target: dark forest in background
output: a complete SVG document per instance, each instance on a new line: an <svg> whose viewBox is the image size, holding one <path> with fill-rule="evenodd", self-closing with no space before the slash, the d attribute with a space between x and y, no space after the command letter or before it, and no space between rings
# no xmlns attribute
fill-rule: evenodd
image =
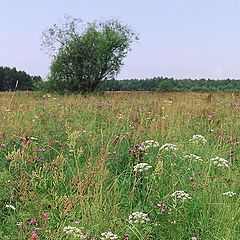
<svg viewBox="0 0 240 240"><path fill-rule="evenodd" d="M179 91L202 91L206 92L210 91L215 92L240 92L240 80L228 79L224 80L198 79L200 80L184 79L179 79L159 77L154 78L140 79L118 80L106 80L101 82L98 86L97 90L100 91L158 91L162 92ZM43 81L40 76L32 76L28 74L24 71L17 71L16 68L2 67L0 65L0 91L11 91L15 90L16 84L18 80L17 90L26 90L31 91L36 90L52 92L51 86L48 81Z"/></svg>
<svg viewBox="0 0 240 240"><path fill-rule="evenodd" d="M103 82L99 85L99 89L103 90L112 91L166 91L180 91L178 92L185 91L221 91L225 92L227 91L232 92L232 91L236 92L240 92L240 80L235 80L231 79L221 80L201 79L197 80L187 79L178 79L159 77L154 77L156 78L144 79L114 80L107 80Z"/></svg>
<svg viewBox="0 0 240 240"><path fill-rule="evenodd" d="M42 80L40 76L31 76L24 71L17 71L16 68L2 67L0 65L0 91L13 91L17 86L17 90L26 90L31 91L37 89L40 82L41 84Z"/></svg>

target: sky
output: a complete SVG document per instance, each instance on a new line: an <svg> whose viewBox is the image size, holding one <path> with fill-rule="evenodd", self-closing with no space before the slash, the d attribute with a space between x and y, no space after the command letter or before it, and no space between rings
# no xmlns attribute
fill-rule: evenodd
<svg viewBox="0 0 240 240"><path fill-rule="evenodd" d="M205 78L222 79L231 78L240 79L240 0L234 0L108 0L9 0L0 0L0 66L15 67L19 70L23 70L32 75L39 75L46 79L49 72L51 58L41 51L41 33L66 15L79 18L86 22L97 20L105 21L111 18L117 19L131 27L132 30L139 34L139 41L132 44L132 50L124 61L124 65L117 79L144 78L149 78L158 76L180 78Z"/></svg>

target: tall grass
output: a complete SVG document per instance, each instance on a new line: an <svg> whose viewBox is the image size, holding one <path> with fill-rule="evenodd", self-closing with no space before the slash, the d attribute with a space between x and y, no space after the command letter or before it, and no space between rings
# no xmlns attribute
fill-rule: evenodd
<svg viewBox="0 0 240 240"><path fill-rule="evenodd" d="M161 239L236 240L240 239L240 203L239 199L240 181L239 161L240 157L239 141L240 135L240 98L238 94L172 93L165 94L149 93L108 93L102 96L58 96L16 92L14 99L8 92L0 94L0 216L0 239L129 239L134 240ZM135 212L144 213L148 220L139 222L134 219L129 221L129 216ZM142 171L133 171L138 163L146 163L151 167ZM227 166L216 163L211 158L219 157L227 160ZM207 141L189 141L196 134L202 135ZM177 150L160 148L167 143L175 144ZM146 147L143 143L153 139L157 145ZM177 191L184 191L180 197ZM70 229L66 226L76 227Z"/></svg>

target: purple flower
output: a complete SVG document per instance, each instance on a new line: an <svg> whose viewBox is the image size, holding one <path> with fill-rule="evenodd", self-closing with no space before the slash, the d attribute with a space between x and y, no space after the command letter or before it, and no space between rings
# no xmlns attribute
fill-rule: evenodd
<svg viewBox="0 0 240 240"><path fill-rule="evenodd" d="M91 239L92 237L90 233L84 233L84 237L87 239Z"/></svg>
<svg viewBox="0 0 240 240"><path fill-rule="evenodd" d="M124 235L125 240L126 239L129 239L129 234L126 232Z"/></svg>
<svg viewBox="0 0 240 240"><path fill-rule="evenodd" d="M41 147L38 147L37 150L37 152L45 152L45 149Z"/></svg>
<svg viewBox="0 0 240 240"><path fill-rule="evenodd" d="M29 222L30 225L32 225L36 223L37 221L38 220L34 217L35 218L32 218Z"/></svg>
<svg viewBox="0 0 240 240"><path fill-rule="evenodd" d="M39 234L36 232L34 232L31 237L31 239L39 239Z"/></svg>
<svg viewBox="0 0 240 240"><path fill-rule="evenodd" d="M43 158L42 157L38 157L37 159L36 157L36 161L40 163L41 162L43 162Z"/></svg>
<svg viewBox="0 0 240 240"><path fill-rule="evenodd" d="M0 145L1 148L6 148L8 146L6 144L2 143Z"/></svg>
<svg viewBox="0 0 240 240"><path fill-rule="evenodd" d="M48 213L44 213L43 216L45 219L50 219L49 214Z"/></svg>

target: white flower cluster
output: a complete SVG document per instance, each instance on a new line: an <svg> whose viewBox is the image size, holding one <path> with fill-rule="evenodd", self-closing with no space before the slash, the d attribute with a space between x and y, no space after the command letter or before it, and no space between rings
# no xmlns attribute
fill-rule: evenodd
<svg viewBox="0 0 240 240"><path fill-rule="evenodd" d="M219 167L229 167L229 165L228 161L224 159L219 157L217 157L209 159L213 162L213 164Z"/></svg>
<svg viewBox="0 0 240 240"><path fill-rule="evenodd" d="M232 196L236 195L236 193L231 191L223 193L223 195L232 197Z"/></svg>
<svg viewBox="0 0 240 240"><path fill-rule="evenodd" d="M133 171L136 172L142 172L150 169L151 168L153 167L146 163L140 163L136 165L135 164Z"/></svg>
<svg viewBox="0 0 240 240"><path fill-rule="evenodd" d="M169 143L165 143L167 144L162 145L160 149L162 151L177 151L178 149L176 146L176 145Z"/></svg>
<svg viewBox="0 0 240 240"><path fill-rule="evenodd" d="M147 140L144 142L142 142L140 148L139 146L139 150L146 151L150 148L159 147L159 143L153 140Z"/></svg>
<svg viewBox="0 0 240 240"><path fill-rule="evenodd" d="M189 194L184 191L178 190L180 191L176 191L170 196L177 198L175 199L184 200L190 200L191 198L189 195Z"/></svg>
<svg viewBox="0 0 240 240"><path fill-rule="evenodd" d="M201 157L193 154L188 154L190 155L185 155L184 158L185 158L196 161L203 161Z"/></svg>
<svg viewBox="0 0 240 240"><path fill-rule="evenodd" d="M142 212L133 212L129 217L128 223L129 222L131 224L135 224L133 223L139 224L137 223L144 224L146 223L151 220L149 219L147 214Z"/></svg>
<svg viewBox="0 0 240 240"><path fill-rule="evenodd" d="M10 208L15 211L16 210L16 206L15 208L14 206L10 204L6 204L5 206L6 208Z"/></svg>
<svg viewBox="0 0 240 240"><path fill-rule="evenodd" d="M109 239L113 240L117 240L120 238L118 236L110 231L106 231L108 232L101 233L102 238L101 236L100 238L101 240L105 240Z"/></svg>
<svg viewBox="0 0 240 240"><path fill-rule="evenodd" d="M191 142L195 142L206 143L207 141L204 136L200 135L193 135L193 137L188 141Z"/></svg>
<svg viewBox="0 0 240 240"><path fill-rule="evenodd" d="M86 238L80 229L76 227L68 226L66 227L64 227L63 231L67 233L65 234L73 235L71 236L76 237L80 239L86 239Z"/></svg>

